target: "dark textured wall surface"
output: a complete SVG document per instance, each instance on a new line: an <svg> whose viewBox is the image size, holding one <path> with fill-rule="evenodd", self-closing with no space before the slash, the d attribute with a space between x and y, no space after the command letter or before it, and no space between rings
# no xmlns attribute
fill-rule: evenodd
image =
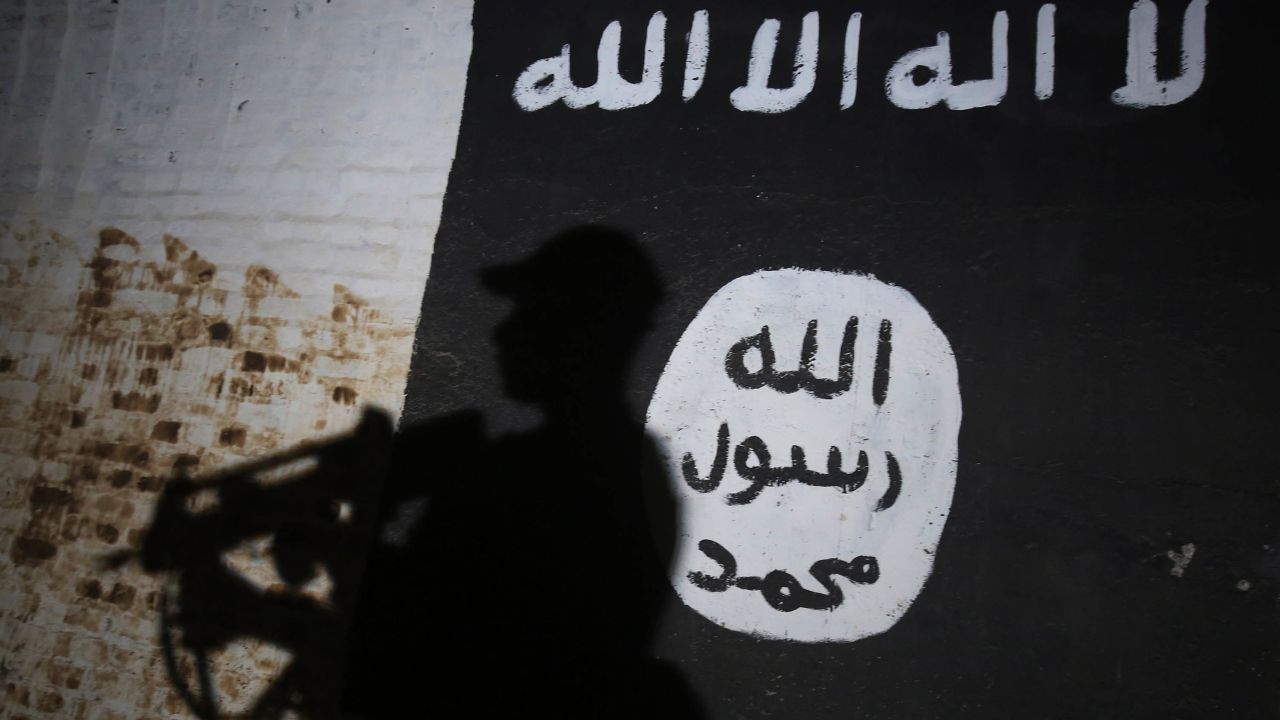
<svg viewBox="0 0 1280 720"><path fill-rule="evenodd" d="M1125 80L1128 4L1059 3L1055 94L1043 102L1033 95L1036 3L824 3L801 7L754 3L666 4L556 2L519 9L483 1L477 5L463 122L411 371L404 424L476 407L500 430L537 425L527 408L505 397L491 333L511 307L481 286L480 269L525 257L558 231L601 222L635 236L658 266L666 297L637 352L624 391L637 424L677 337L712 293L736 277L767 268L797 267L867 273L911 291L954 347L964 405L955 495L931 579L906 615L885 634L848 644L798 644L755 638L720 628L667 595L653 651L679 669L713 718L992 717L1276 717L1280 682L1280 496L1271 464L1280 388L1274 369L1277 297L1268 207L1275 166L1263 156L1276 121L1258 86L1267 66L1260 4L1215 2L1208 7L1206 77L1194 96L1170 107L1125 108L1110 99ZM645 24L657 9L668 16L665 84L654 102L628 110L518 107L511 88L526 66L571 44L574 82L591 84L600 32L612 20L622 21L622 74L638 79ZM883 75L898 57L950 30L956 79L990 76L991 18L998 9L1009 12L1009 89L998 106L963 111L898 109L885 98ZM783 21L775 75L786 77L802 16L812 8L821 18L816 87L797 108L778 114L741 113L728 100L745 78L753 34L765 17ZM708 9L711 45L704 86L688 103L679 96L685 36L696 9ZM844 24L854 10L863 13L858 96L851 109L839 109ZM1159 2L1161 75L1176 74L1182 2ZM581 586L563 592L591 593L591 572L584 570ZM510 606L520 607L523 589L511 588ZM525 478L554 484L554 472ZM556 638L539 638L553 657Z"/></svg>

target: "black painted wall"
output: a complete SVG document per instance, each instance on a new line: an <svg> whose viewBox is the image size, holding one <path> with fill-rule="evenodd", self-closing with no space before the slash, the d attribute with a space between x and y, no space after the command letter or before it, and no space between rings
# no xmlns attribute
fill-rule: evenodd
<svg viewBox="0 0 1280 720"><path fill-rule="evenodd" d="M426 294L403 427L475 408L493 434L538 426L537 414L507 395L492 333L513 306L484 287L481 269L520 260L563 230L598 222L631 234L656 264L666 298L634 353L624 392L636 428L669 352L699 308L725 282L760 269L792 266L869 273L912 292L955 348L964 407L956 492L931 579L904 619L882 636L847 644L802 645L758 639L721 629L664 594L662 622L649 640L714 718L1277 717L1280 713L1280 497L1272 464L1280 381L1275 371L1277 272L1270 259L1275 112L1268 107L1270 42L1260 3L1216 1L1209 4L1207 80L1193 97L1169 108L1129 109L1109 101L1124 79L1128 3L1058 3L1056 93L1045 102L1032 95L1036 4L912 2L698 3L547 2L517 6L480 0L474 15L474 44L461 132ZM571 43L575 81L590 84L599 32L612 20L623 21L622 73L638 78L644 25L657 9L668 15L667 85L653 104L615 112L557 106L526 113L512 99L512 84L525 67ZM898 109L884 97L883 74L900 55L951 32L958 79L989 75L991 16L1000 9L1010 12L1010 86L1002 104L968 111ZM753 33L768 16L783 21L776 69L785 74L803 14L822 14L817 87L798 108L775 116L738 112L727 98L744 80ZM705 85L687 104L679 96L685 34L694 10L709 10L712 46ZM843 28L851 11L863 12L859 98L850 110L838 109ZM1161 72L1175 73L1182 2L1161 2ZM516 629L509 640L555 658L557 639ZM512 585L494 605L519 609L532 589ZM556 483L556 473L535 467L514 482ZM1168 552L1196 549L1180 578ZM587 567L572 594L598 587ZM581 321L570 305L560 308L567 328ZM536 559L549 566L579 561L552 555ZM628 603L602 592L593 604ZM504 478L491 488L500 506Z"/></svg>

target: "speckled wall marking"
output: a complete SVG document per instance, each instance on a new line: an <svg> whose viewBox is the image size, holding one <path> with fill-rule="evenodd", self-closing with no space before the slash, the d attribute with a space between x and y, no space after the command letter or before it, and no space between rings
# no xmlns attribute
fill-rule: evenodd
<svg viewBox="0 0 1280 720"><path fill-rule="evenodd" d="M308 439L343 432L370 403L398 413L456 135L470 47L470 1L381 2L376 9L311 0L103 2L9 4L0 15L0 681L0 718L116 718L190 716L173 695L157 652L157 579L130 567L107 573L96 564L104 554L138 545L159 490L181 468L199 475ZM214 659L227 711L247 706L283 659L276 651L241 644ZM264 587L273 581L248 547L226 560Z"/></svg>
<svg viewBox="0 0 1280 720"><path fill-rule="evenodd" d="M3 506L0 510L0 572L6 579L0 615L6 647L5 676L10 703L53 715L82 711L93 693L110 698L115 704L177 712L154 649L158 580L129 567L105 572L97 564L108 552L139 545L157 491L180 470L199 474L349 425L363 402L388 403L403 374L403 350L412 328L387 323L381 314L339 283L334 285L331 303L318 309L301 300L271 268L252 264L243 276L222 277L216 264L172 235L144 242L117 228L102 228L90 258L79 258L70 239L32 225L21 230L3 228L0 304L4 325L0 379ZM276 654L247 648L239 662L225 662L220 688L233 701L282 659ZM248 556L239 564L259 584L270 585L272 570Z"/></svg>

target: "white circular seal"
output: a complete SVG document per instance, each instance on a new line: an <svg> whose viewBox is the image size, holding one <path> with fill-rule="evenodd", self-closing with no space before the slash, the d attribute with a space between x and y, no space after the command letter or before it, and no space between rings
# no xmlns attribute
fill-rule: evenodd
<svg viewBox="0 0 1280 720"><path fill-rule="evenodd" d="M684 603L721 626L745 633L804 642L851 641L887 631L907 610L927 580L954 490L961 405L955 360L948 341L921 305L907 291L862 275L785 268L733 279L710 299L687 328L666 365L648 409L647 428L661 446L665 469L675 490L681 534L669 578Z"/></svg>

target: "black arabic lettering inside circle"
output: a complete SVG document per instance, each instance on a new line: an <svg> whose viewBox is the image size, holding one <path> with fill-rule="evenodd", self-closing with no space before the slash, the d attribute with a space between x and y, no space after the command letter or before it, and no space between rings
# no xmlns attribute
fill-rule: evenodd
<svg viewBox="0 0 1280 720"><path fill-rule="evenodd" d="M817 319L810 320L802 342L799 369L778 371L769 327L764 325L759 333L741 339L732 346L725 357L726 372L736 385L745 389L769 388L787 395L803 390L820 399L832 399L851 389L854 375L854 354L858 330L858 317L850 317L845 326L839 351L837 377L827 379L816 377L813 368L817 350ZM855 468L845 471L839 447L829 446L825 472L809 469L805 450L796 444L791 446L790 465L774 467L768 446L760 436L748 436L733 449L733 468L749 486L725 496L729 505L745 505L756 499L766 487L777 487L792 482L818 487L835 487L846 493L857 490L866 482L869 470L868 457L865 451L859 450ZM682 474L689 487L700 493L710 492L719 487L729 463L730 431L727 423L722 423L718 431L715 455L707 477L700 476L693 454L686 451L682 460ZM878 407L886 398L889 379L889 360L892 349L892 323L886 318L880 323L872 382L872 397ZM877 512L892 507L901 490L901 471L896 458L886 450L885 455L890 484L876 506ZM745 357L752 349L759 353L761 364L758 370L748 370Z"/></svg>
<svg viewBox="0 0 1280 720"><path fill-rule="evenodd" d="M855 469L844 471L843 455L838 447L829 446L825 473L808 467L805 450L797 445L791 446L790 465L773 467L769 446L759 436L747 436L733 450L733 466L736 474L748 483L747 487L727 495L726 502L731 505L745 505L756 499L766 487L777 487L793 482L816 487L835 487L846 493L860 489L869 477L869 461L865 451L859 450ZM699 493L707 493L719 488L728 467L730 436L729 423L722 423L718 431L716 451L708 474L704 477L699 473L697 462L691 453L685 452L681 465L683 478L689 487ZM892 452L884 451L889 484L876 506L877 511L888 509L896 502L902 486L901 468Z"/></svg>
<svg viewBox="0 0 1280 720"><path fill-rule="evenodd" d="M736 385L744 389L757 389L767 387L784 394L792 394L802 390L819 399L832 399L851 390L854 377L854 355L858 331L858 317L850 317L845 326L838 353L838 370L835 378L819 378L814 371L814 363L818 352L817 333L818 323L817 319L809 320L801 346L799 367L795 370L777 370L776 358L769 326L763 326L759 333L743 338L730 347L725 357L724 365L727 374ZM883 405L888 390L890 358L892 350L892 323L885 318L880 324L872 380L872 397L877 406ZM756 371L747 368L746 357L753 349L759 354L760 366Z"/></svg>
<svg viewBox="0 0 1280 720"><path fill-rule="evenodd" d="M809 571L826 592L807 589L791 574L782 570L773 570L762 576L738 576L736 559L725 547L709 539L703 539L698 546L705 555L721 567L720 575L711 575L693 570L686 575L692 584L709 592L724 592L733 587L749 591L758 591L771 607L782 612L791 612L797 609L833 610L843 603L844 591L835 581L834 577L842 577L856 584L874 584L879 578L880 573L877 559L871 556L858 556L849 561L832 558L815 561Z"/></svg>

